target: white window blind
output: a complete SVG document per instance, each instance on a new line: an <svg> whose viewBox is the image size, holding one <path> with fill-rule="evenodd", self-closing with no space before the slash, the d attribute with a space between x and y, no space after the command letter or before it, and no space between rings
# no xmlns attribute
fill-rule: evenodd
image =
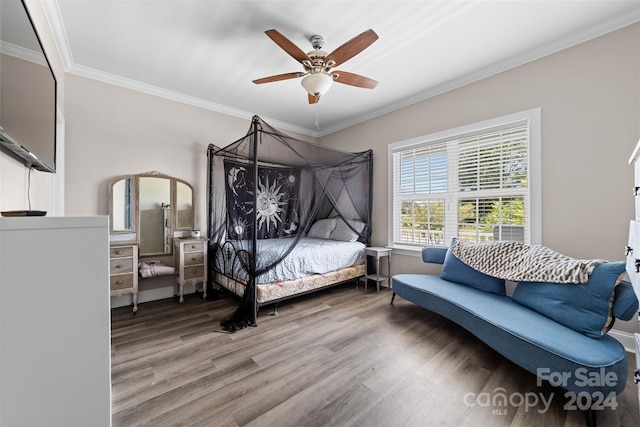
<svg viewBox="0 0 640 427"><path fill-rule="evenodd" d="M390 244L397 247L422 247L428 245L448 245L453 237L474 241L515 240L531 243L531 213L530 120L517 120L475 130L464 129L463 133L441 138L429 138L394 144L391 148L390 179L392 183L391 205Z"/></svg>

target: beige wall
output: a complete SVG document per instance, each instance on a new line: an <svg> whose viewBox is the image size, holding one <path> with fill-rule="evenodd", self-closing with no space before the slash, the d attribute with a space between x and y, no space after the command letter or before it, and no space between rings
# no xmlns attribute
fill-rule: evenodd
<svg viewBox="0 0 640 427"><path fill-rule="evenodd" d="M374 150L374 192L373 245L387 245L387 181L387 145L391 143L541 106L542 120L542 243L562 253L578 258L604 258L612 261L624 259L623 249L627 241L629 219L634 217L633 195L633 168L626 163L640 135L640 24L636 24L516 68L321 138L322 145L346 147L354 152L370 148ZM395 255L393 259L393 272L421 272L427 268L419 258ZM639 324L635 320L624 325L616 324L617 329L637 330Z"/></svg>
<svg viewBox="0 0 640 427"><path fill-rule="evenodd" d="M119 175L132 174L155 171L187 181L194 186L196 209L196 227L206 230L206 200L207 148L209 144L224 147L245 135L251 126L251 118L239 118L74 75L67 76L66 95L67 127L66 144L66 215L85 215L108 214L108 186L111 179Z"/></svg>
<svg viewBox="0 0 640 427"><path fill-rule="evenodd" d="M206 197L207 148L210 143L223 146L244 135L250 124L246 119L235 118L153 96L74 75L68 75L66 101L67 118L66 171L66 215L85 215L108 214L108 186L111 179L119 175L156 171L185 180L194 186L196 201L196 225L204 229L206 222Z"/></svg>

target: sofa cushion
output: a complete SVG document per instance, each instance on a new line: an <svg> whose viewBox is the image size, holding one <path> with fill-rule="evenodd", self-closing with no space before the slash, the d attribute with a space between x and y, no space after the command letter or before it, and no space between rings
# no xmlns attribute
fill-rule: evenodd
<svg viewBox="0 0 640 427"><path fill-rule="evenodd" d="M613 313L614 317L624 320L630 320L634 318L639 309L639 302L631 284L629 282L622 280L615 288L615 298L613 306Z"/></svg>
<svg viewBox="0 0 640 427"><path fill-rule="evenodd" d="M452 254L450 246L446 253L441 274L441 278L448 281L468 286L484 291L500 295L506 295L505 286L505 280L487 275L476 270L461 261ZM457 240L453 238L451 245Z"/></svg>
<svg viewBox="0 0 640 427"><path fill-rule="evenodd" d="M613 321L612 309L615 286L620 282L619 278L625 270L625 262L612 262L597 265L589 277L588 283L582 284L566 284L535 282L519 282L512 297L514 301L538 312L576 331L593 338L599 338L609 330Z"/></svg>

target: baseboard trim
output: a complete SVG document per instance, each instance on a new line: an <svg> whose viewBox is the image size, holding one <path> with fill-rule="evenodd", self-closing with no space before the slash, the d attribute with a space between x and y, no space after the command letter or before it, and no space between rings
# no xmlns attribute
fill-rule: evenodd
<svg viewBox="0 0 640 427"><path fill-rule="evenodd" d="M621 343L624 347L626 351L632 353L636 354L635 343L635 338L633 333L625 332L612 329L607 333L610 335Z"/></svg>
<svg viewBox="0 0 640 427"><path fill-rule="evenodd" d="M159 300L171 298L175 297L178 293L177 286L172 286L168 287L164 287L138 291L138 304L142 303ZM120 307L131 306L133 303L132 295L130 294L117 297L111 297L111 308L116 308ZM195 285L185 285L184 291L184 295L195 293L196 289Z"/></svg>

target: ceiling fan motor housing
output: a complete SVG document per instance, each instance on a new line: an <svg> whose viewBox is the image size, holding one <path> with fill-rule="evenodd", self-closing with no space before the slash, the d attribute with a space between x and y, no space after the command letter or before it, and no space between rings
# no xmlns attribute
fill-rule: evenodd
<svg viewBox="0 0 640 427"><path fill-rule="evenodd" d="M328 65L325 61L326 55L327 57L327 52L320 50L313 50L315 51L308 52L307 55L311 61L308 65L308 69L306 71L311 73L315 73L319 72L328 71L330 67ZM307 64L302 63L306 66Z"/></svg>

